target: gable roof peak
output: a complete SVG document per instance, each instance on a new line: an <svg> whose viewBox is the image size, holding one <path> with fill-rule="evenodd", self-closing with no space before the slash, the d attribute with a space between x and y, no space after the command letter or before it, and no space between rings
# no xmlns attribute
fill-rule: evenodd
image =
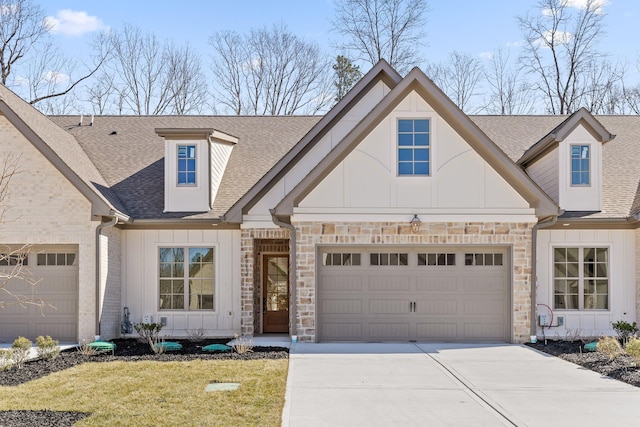
<svg viewBox="0 0 640 427"><path fill-rule="evenodd" d="M530 164L536 160L550 149L565 139L580 125L584 126L587 130L595 139L603 144L615 138L615 135L611 133L600 123L595 116L584 107L582 107L570 115L541 139L532 145L522 156L516 163L523 166Z"/></svg>

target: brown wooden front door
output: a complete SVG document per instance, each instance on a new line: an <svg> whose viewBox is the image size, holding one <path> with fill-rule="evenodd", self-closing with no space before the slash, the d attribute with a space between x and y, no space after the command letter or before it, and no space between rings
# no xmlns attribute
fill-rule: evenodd
<svg viewBox="0 0 640 427"><path fill-rule="evenodd" d="M286 253L279 255L263 255L263 333L289 333L289 257Z"/></svg>

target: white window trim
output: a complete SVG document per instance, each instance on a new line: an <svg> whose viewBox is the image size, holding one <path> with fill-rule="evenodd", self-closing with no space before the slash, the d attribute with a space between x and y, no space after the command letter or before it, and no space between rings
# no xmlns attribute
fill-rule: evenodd
<svg viewBox="0 0 640 427"><path fill-rule="evenodd" d="M394 138L395 144L393 145L394 149L395 169L397 178L423 180L432 178L434 174L434 156L433 145L435 130L434 126L435 122L431 116L413 116L409 117L403 116L397 116L395 119ZM429 123L429 143L428 147L429 151L429 174L425 175L401 175L399 172L399 146L398 142L399 128L399 120L427 120Z"/></svg>
<svg viewBox="0 0 640 427"><path fill-rule="evenodd" d="M213 314L219 313L218 305L219 297L219 243L205 244L173 243L157 243L155 250L155 292L156 310L160 313L190 313ZM213 309L191 310L188 307L188 303L184 305L188 308L180 309L161 309L160 306L160 254L159 252L160 248L182 248L186 250L190 248L212 248L214 251L214 302ZM183 280L188 280L188 268L184 272ZM184 292L186 302L188 292Z"/></svg>
<svg viewBox="0 0 640 427"><path fill-rule="evenodd" d="M582 313L587 313L598 312L603 313L612 312L612 275L611 277L612 269L611 262L612 258L611 245L604 245L584 243L585 244L557 244L551 246L550 257L550 285L550 306L557 312ZM608 309L585 309L584 306L584 248L607 249L608 255L607 274L608 286L607 290L608 304ZM575 248L579 249L578 285L578 309L555 308L555 261L554 252L556 248Z"/></svg>
<svg viewBox="0 0 640 427"><path fill-rule="evenodd" d="M199 183L198 168L198 157L199 159L198 150L198 144L194 142L195 143L176 143L176 168L175 173L176 187L182 188L187 187L194 188L198 187ZM194 147L194 152L195 168L194 172L195 174L195 183L191 184L187 183L181 184L179 181L179 175L180 171L179 166L179 152L181 147Z"/></svg>
<svg viewBox="0 0 640 427"><path fill-rule="evenodd" d="M588 143L570 143L569 146L569 183L570 187L575 188L589 188L592 186L593 178L593 167L592 163L593 153L593 148L592 144ZM584 146L588 146L589 156L588 160L589 162L589 184L573 184L573 173L572 162L573 158L572 155L573 147L581 147Z"/></svg>

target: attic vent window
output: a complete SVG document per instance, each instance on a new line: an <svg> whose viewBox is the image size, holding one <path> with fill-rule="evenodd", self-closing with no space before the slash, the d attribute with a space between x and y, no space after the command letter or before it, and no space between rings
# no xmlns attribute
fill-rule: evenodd
<svg viewBox="0 0 640 427"><path fill-rule="evenodd" d="M178 151L178 158L177 179L178 185L188 185L192 186L196 185L196 145L180 145L177 147Z"/></svg>
<svg viewBox="0 0 640 427"><path fill-rule="evenodd" d="M571 145L571 186L590 186L590 145Z"/></svg>

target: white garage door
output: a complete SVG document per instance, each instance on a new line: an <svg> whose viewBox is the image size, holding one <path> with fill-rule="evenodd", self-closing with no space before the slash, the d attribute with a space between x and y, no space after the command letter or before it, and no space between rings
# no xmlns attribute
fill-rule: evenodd
<svg viewBox="0 0 640 427"><path fill-rule="evenodd" d="M0 300L10 303L7 307L0 309L0 342L13 342L19 335L34 340L38 336L47 335L62 342L75 342L77 338L78 304L78 278L77 247L71 246L55 247L40 246L31 248L27 258L27 265L22 267L23 271L31 280L12 279L6 287L15 295L21 295L29 297L36 301L43 300L43 307L31 304L21 305L12 304L12 298L8 295L0 293ZM8 271L7 263L16 264L11 258L8 262L0 260L2 271ZM35 286L28 283L35 282Z"/></svg>
<svg viewBox="0 0 640 427"><path fill-rule="evenodd" d="M318 336L320 341L415 341L470 342L509 341L509 297L508 250L502 247L436 248L378 247L332 247L319 249L318 282Z"/></svg>

